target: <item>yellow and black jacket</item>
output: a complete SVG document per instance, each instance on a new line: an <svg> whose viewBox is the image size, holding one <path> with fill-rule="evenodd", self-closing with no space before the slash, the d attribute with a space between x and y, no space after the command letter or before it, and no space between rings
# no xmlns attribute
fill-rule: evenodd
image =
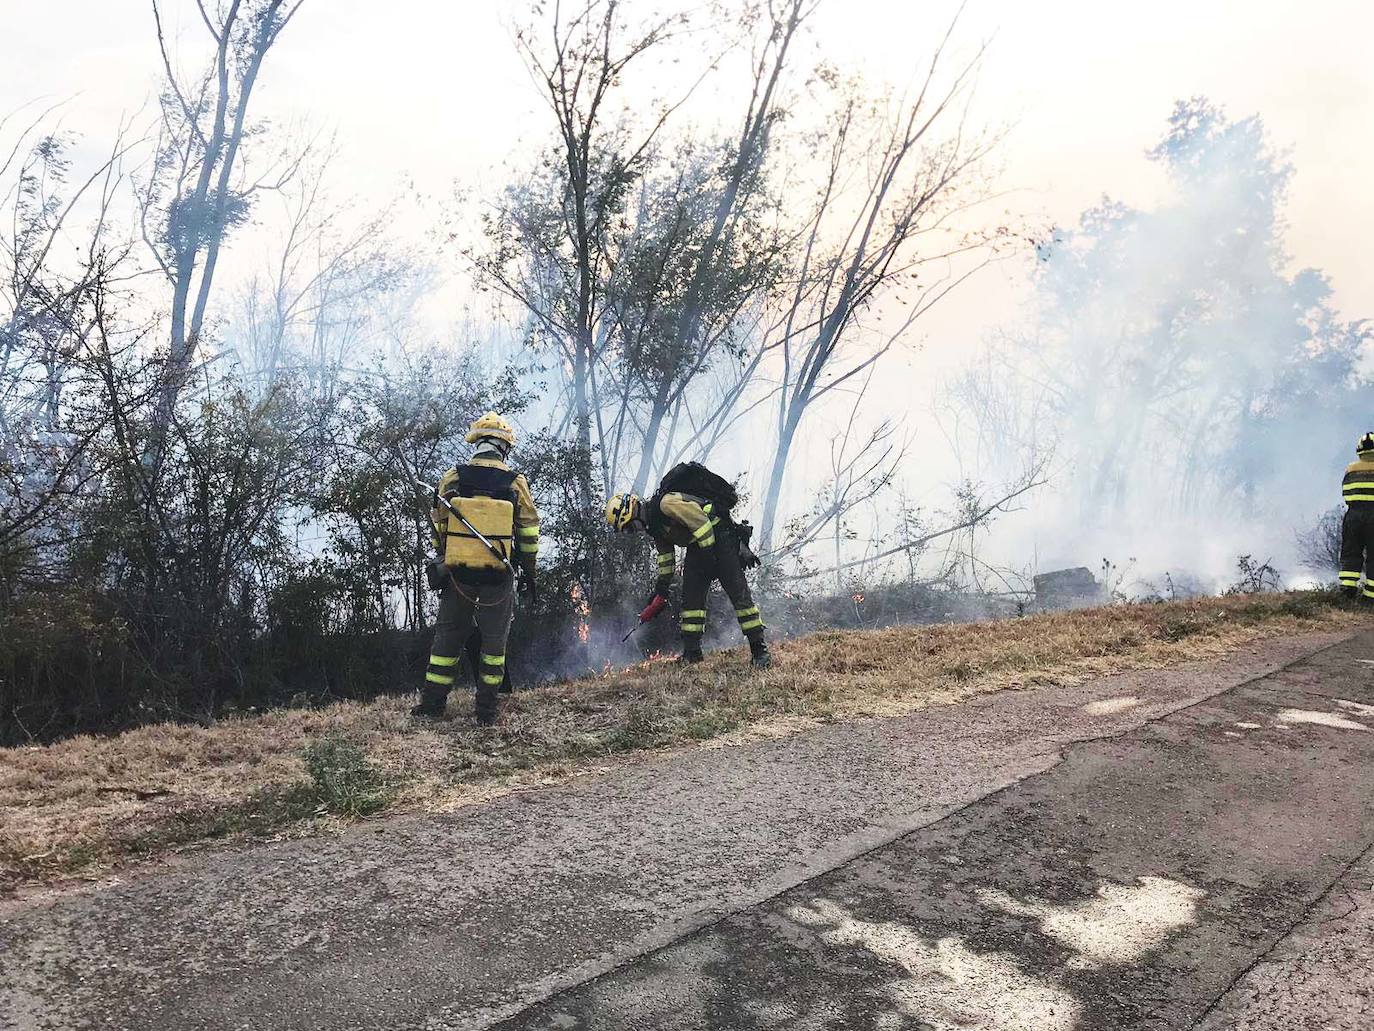
<svg viewBox="0 0 1374 1031"><path fill-rule="evenodd" d="M645 517L649 532L655 542L659 594L672 584L675 570L675 547L709 549L715 546L716 532L722 517L715 512L713 503L694 495L670 492L645 502Z"/></svg>
<svg viewBox="0 0 1374 1031"><path fill-rule="evenodd" d="M1343 478L1342 489L1343 498L1348 505L1374 502L1374 452L1365 452L1348 466Z"/></svg>
<svg viewBox="0 0 1374 1031"><path fill-rule="evenodd" d="M526 477L522 474L515 474L509 487L514 497L514 528L516 557L520 567L527 574L534 574L537 554L539 550L540 520ZM430 515L433 531L434 547L442 554L450 516L446 508L439 506L431 509ZM510 473L509 466L494 455L485 454L474 457L467 465ZM452 493L460 476L456 466L445 473L438 486L439 494L447 497Z"/></svg>

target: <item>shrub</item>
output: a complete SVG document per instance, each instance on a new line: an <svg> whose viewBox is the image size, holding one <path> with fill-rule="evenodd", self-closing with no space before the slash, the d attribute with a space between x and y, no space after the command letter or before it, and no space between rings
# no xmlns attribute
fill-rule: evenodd
<svg viewBox="0 0 1374 1031"><path fill-rule="evenodd" d="M1238 556L1237 563L1238 579L1229 586L1224 593L1230 595L1277 592L1282 589L1282 581L1278 570L1268 561L1261 562L1247 554Z"/></svg>
<svg viewBox="0 0 1374 1031"><path fill-rule="evenodd" d="M1331 574L1340 569L1340 547L1345 506L1341 505L1326 511L1311 528L1297 534L1298 555L1303 565L1315 572Z"/></svg>
<svg viewBox="0 0 1374 1031"><path fill-rule="evenodd" d="M391 793L382 776L369 762L364 751L355 744L334 735L311 742L304 751L303 759L315 792L321 805L330 812L351 817L365 816L380 810L390 801Z"/></svg>

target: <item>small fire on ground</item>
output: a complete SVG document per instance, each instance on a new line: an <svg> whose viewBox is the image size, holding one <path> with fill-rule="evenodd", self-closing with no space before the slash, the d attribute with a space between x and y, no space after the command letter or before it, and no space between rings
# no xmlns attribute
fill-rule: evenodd
<svg viewBox="0 0 1374 1031"><path fill-rule="evenodd" d="M571 591L570 596L574 603L575 610L578 615L578 638L584 644L589 643L590 633L589 619L590 607L583 594L580 584L575 584Z"/></svg>

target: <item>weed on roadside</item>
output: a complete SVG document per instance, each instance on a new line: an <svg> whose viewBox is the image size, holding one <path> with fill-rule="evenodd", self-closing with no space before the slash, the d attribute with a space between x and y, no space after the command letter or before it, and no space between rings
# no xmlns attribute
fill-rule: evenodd
<svg viewBox="0 0 1374 1031"><path fill-rule="evenodd" d="M381 776L368 760L366 754L360 747L338 736L331 735L310 743L304 750L303 759L315 796L324 808L337 815L352 817L366 816L381 810L391 801L392 793Z"/></svg>
<svg viewBox="0 0 1374 1031"><path fill-rule="evenodd" d="M1161 621L1156 632L1158 637L1168 642L1178 642L1206 631L1216 622L1194 613L1187 613L1177 616L1172 616Z"/></svg>

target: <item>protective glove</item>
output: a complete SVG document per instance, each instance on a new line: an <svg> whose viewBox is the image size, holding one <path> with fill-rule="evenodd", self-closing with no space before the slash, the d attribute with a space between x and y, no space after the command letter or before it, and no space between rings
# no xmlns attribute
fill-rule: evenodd
<svg viewBox="0 0 1374 1031"><path fill-rule="evenodd" d="M537 605L539 596L536 579L532 573L522 569L519 574L517 589L524 600L531 605Z"/></svg>
<svg viewBox="0 0 1374 1031"><path fill-rule="evenodd" d="M746 570L754 568L761 564L761 560L749 545L754 529L749 521L741 521L733 524L732 530L736 540L741 567Z"/></svg>
<svg viewBox="0 0 1374 1031"><path fill-rule="evenodd" d="M743 570L748 570L756 567L761 564L761 559L749 546L743 539L738 542L740 564Z"/></svg>
<svg viewBox="0 0 1374 1031"><path fill-rule="evenodd" d="M659 594L655 594L648 604L639 615L639 622L644 623L649 622L662 612L668 603L666 598Z"/></svg>
<svg viewBox="0 0 1374 1031"><path fill-rule="evenodd" d="M431 591L440 591L450 583L450 576L448 568L442 558L436 558L429 561L424 568L428 585Z"/></svg>

